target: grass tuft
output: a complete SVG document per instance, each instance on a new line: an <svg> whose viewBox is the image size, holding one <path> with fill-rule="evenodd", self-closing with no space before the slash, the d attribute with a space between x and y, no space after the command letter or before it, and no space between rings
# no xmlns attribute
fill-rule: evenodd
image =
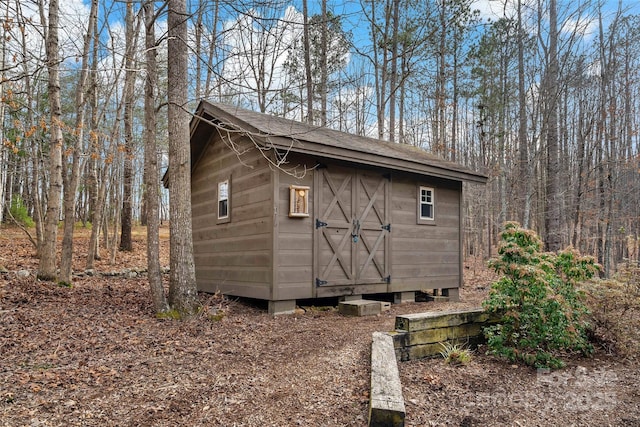
<svg viewBox="0 0 640 427"><path fill-rule="evenodd" d="M473 352L469 349L462 345L457 344L453 344L450 342L444 342L439 344L444 348L440 353L448 364L457 366L462 365L466 365L472 360L473 356Z"/></svg>

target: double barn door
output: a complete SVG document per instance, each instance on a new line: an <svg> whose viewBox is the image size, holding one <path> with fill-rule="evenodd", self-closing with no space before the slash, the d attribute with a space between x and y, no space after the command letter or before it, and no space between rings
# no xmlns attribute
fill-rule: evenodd
<svg viewBox="0 0 640 427"><path fill-rule="evenodd" d="M390 223L390 178L379 173L336 167L325 167L315 170L315 190L314 268L315 283L317 287L344 286L389 283L390 279L389 269Z"/></svg>

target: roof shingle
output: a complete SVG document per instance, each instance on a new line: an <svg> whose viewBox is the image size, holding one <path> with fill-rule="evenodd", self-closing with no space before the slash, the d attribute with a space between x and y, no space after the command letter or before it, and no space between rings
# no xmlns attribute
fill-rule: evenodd
<svg viewBox="0 0 640 427"><path fill-rule="evenodd" d="M224 104L201 101L196 111L194 121L199 117L211 118L224 127L249 134L256 140L273 147L322 157L342 160L455 180L485 183L487 176L456 163L444 160L417 147L365 137L256 112ZM195 126L199 126L206 121L199 121ZM192 153L195 142L192 135Z"/></svg>

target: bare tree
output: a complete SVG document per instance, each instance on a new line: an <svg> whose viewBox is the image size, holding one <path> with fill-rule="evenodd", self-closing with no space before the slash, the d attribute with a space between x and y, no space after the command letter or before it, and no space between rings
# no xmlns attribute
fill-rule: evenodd
<svg viewBox="0 0 640 427"><path fill-rule="evenodd" d="M300 109L299 118L323 126L330 125L328 116L329 100L334 97L331 105L337 106L338 111L344 108L339 99L341 82L338 81L338 72L343 70L347 63L346 59L348 55L349 47L347 36L343 30L340 18L327 11L324 16L320 14L305 18L303 11L302 40L294 39L283 66L290 83L279 89L286 101L295 100ZM294 109L285 105L285 113ZM292 31L297 33L298 29L293 26ZM339 116L342 112L336 112L333 116Z"/></svg>
<svg viewBox="0 0 640 427"><path fill-rule="evenodd" d="M328 81L328 49L329 45L328 38L329 25L327 11L327 0L321 0L321 26L320 67L320 89L319 87L320 95L320 125L324 127L327 125L327 103Z"/></svg>
<svg viewBox="0 0 640 427"><path fill-rule="evenodd" d="M505 5L504 18L483 24L477 42L470 37L476 23L467 0L420 2L406 0L362 1L344 17L333 13L329 2L300 2L302 14L285 2L231 2L198 0L195 15L172 7L172 24L189 20L196 25L189 47L178 25L171 28L170 83L171 155L172 209L172 236L172 289L182 289L195 302L192 256L185 217L191 211L183 198L189 195L188 129L186 75L194 96L235 103L361 134L377 136L428 148L446 158L483 170L491 176L486 190L472 190L466 214L473 252L494 242L503 220L516 219L545 236L551 250L570 242L583 251L595 254L611 273L621 259L637 257L640 196L637 111L640 107L640 19L619 9L613 20L603 15L607 9L595 3L558 4L557 0L518 0L513 11ZM70 282L75 218L93 223L87 268L106 246L114 260L119 236L122 249L128 248L128 227L136 218L130 202L141 190L136 187L135 164L141 164L131 142L137 139L131 87L142 46L136 46L132 18L136 2L89 2L92 11L78 33L67 25L66 3L54 0L47 15L48 1L36 0L38 16L28 17L26 2L10 0L0 6L4 22L0 44L0 134L0 220L12 198L20 199L35 222L35 238L42 277ZM157 220L159 146L165 118L153 115L164 103L165 67L154 67L158 43L152 32L158 3L143 1L149 40L145 50L147 61L144 200L150 221ZM157 311L166 310L159 263L158 224L150 224L148 235L150 287ZM126 8L127 52L121 56L115 12ZM56 278L55 231L61 216L65 221L60 272ZM67 35L75 37L77 65L65 58ZM186 51L195 52L196 64L193 71L180 65ZM348 37L349 25L364 25L371 31L367 40L357 31ZM588 44L584 28L597 24L600 31ZM104 7L104 21L96 17L96 7ZM172 292L172 306L182 291ZM474 55L467 55L468 46L475 46ZM538 28L526 25L538 21Z"/></svg>
<svg viewBox="0 0 640 427"><path fill-rule="evenodd" d="M550 0L548 9L549 23L549 41L547 53L548 64L545 74L544 84L545 110L544 117L545 139L547 152L546 177L546 195L545 224L545 241L548 251L557 251L561 249L562 241L561 218L561 207L562 203L560 187L559 147L558 124L558 98L559 94L558 81L559 72L558 49L558 41L557 4L556 0Z"/></svg>
<svg viewBox="0 0 640 427"><path fill-rule="evenodd" d="M288 36L296 29L301 28L300 23L296 21L297 13L291 8L286 9L285 16L280 17L278 7L283 3L279 0L268 4L257 4L237 17L224 33L224 42L227 46L224 70L221 77L224 81L223 93L227 100L241 105L250 106L261 112L271 111L276 106L280 104L281 96L287 85L282 66L289 53L292 41Z"/></svg>
<svg viewBox="0 0 640 427"><path fill-rule="evenodd" d="M147 255L148 277L151 295L155 310L159 313L167 310L167 303L162 281L159 256L159 179L158 159L156 139L156 109L157 73L156 54L157 46L154 28L155 28L156 17L154 7L154 0L148 0L143 4L145 24L146 72L144 109L145 113L145 127L144 131L145 151L144 195L147 214Z"/></svg>
<svg viewBox="0 0 640 427"><path fill-rule="evenodd" d="M388 98L387 97L387 88L389 71L388 66L389 59L387 46L390 40L391 10L392 10L390 0L386 0L384 4L384 12L382 16L382 24L379 20L377 12L377 2L370 0L370 14L366 17L369 23L371 30L372 53L369 58L373 64L374 70L374 86L376 102L377 134L379 139L384 139L385 127L385 115Z"/></svg>
<svg viewBox="0 0 640 427"><path fill-rule="evenodd" d="M87 171L85 180L88 194L88 205L86 214L87 220L98 226L94 218L96 207L98 200L98 176L99 140L97 131L99 119L98 94L97 74L98 58L98 49L92 49L91 66L89 77L89 85L87 95L91 113L90 115L89 124L91 130L88 145ZM97 236L92 228L92 236L94 239L90 240L89 251L91 254L91 261L86 263L92 265L94 257L99 256L97 245L95 244ZM93 39L94 46L98 45L100 35L98 31L97 20L94 22Z"/></svg>
<svg viewBox="0 0 640 427"><path fill-rule="evenodd" d="M168 57L170 58L168 66L168 113L169 161L170 228L170 279L169 300L171 307L183 316L194 315L198 305L193 252L191 206L191 181L190 174L191 170L189 140L189 114L187 110L188 78L187 12L186 0L168 0Z"/></svg>
<svg viewBox="0 0 640 427"><path fill-rule="evenodd" d="M80 173L80 160L84 139L86 100L86 94L88 83L89 68L88 66L89 56L98 7L98 0L92 0L90 15L84 39L80 74L76 88L75 105L76 110L75 135L75 142L70 153L72 157L71 170L63 175L64 185L64 232L62 244L62 251L60 269L60 282L71 283L72 277L73 238L76 214L76 198Z"/></svg>
<svg viewBox="0 0 640 427"><path fill-rule="evenodd" d="M6 80L6 67L8 28L8 20L10 11L9 6L9 2L7 2L4 12L4 21L7 22L3 27L0 43L0 99L4 99ZM7 175L8 148L4 143L0 143L0 224L3 222L5 206L5 190ZM4 131L5 103L0 101L0 141L4 141Z"/></svg>
<svg viewBox="0 0 640 427"><path fill-rule="evenodd" d="M50 109L50 122L49 183L43 242L37 275L39 279L52 281L57 279L56 262L56 250L58 223L60 215L62 188L62 148L63 142L62 127L62 115L60 85L60 67L58 31L60 26L59 17L59 0L50 0L48 18L46 41L47 67L49 73L48 86Z"/></svg>
<svg viewBox="0 0 640 427"><path fill-rule="evenodd" d="M126 6L126 15L125 22L126 32L125 37L126 41L125 56L124 109L124 137L123 190L121 220L120 250L127 251L132 251L132 208L133 186L133 156L134 134L133 136L134 92L136 75L134 54L136 54L140 20L138 20L138 25L134 27L133 1L128 0Z"/></svg>
<svg viewBox="0 0 640 427"><path fill-rule="evenodd" d="M446 124L446 87L447 81L446 77L447 69L447 37L449 28L447 19L448 15L448 7L452 7L447 0L440 0L439 5L439 25L437 59L437 75L435 85L435 95L434 130L433 135L435 142L432 146L433 151L445 158L447 157Z"/></svg>
<svg viewBox="0 0 640 427"><path fill-rule="evenodd" d="M391 61L390 80L389 84L390 88L389 105L389 140L393 142L395 141L396 129L396 100L398 80L398 65L399 57L398 53L399 49L399 26L400 14L399 10L400 4L400 0L392 0L392 13L391 18L393 22L392 26L391 49Z"/></svg>
<svg viewBox="0 0 640 427"><path fill-rule="evenodd" d="M218 69L217 44L219 14L220 0L205 1L205 3L209 4L213 3L212 20L210 26L210 33L207 63L207 68L204 93L206 96L210 96L213 91L212 82L215 76L216 70ZM219 91L221 87L219 83L217 87Z"/></svg>
<svg viewBox="0 0 640 427"><path fill-rule="evenodd" d="M313 123L313 79L312 75L311 52L310 38L309 21L307 0L302 0L303 10L303 44L304 58L305 80L307 103L307 114L306 121L311 124Z"/></svg>
<svg viewBox="0 0 640 427"><path fill-rule="evenodd" d="M114 261L117 237L117 223L122 202L120 197L121 181L118 170L118 146L121 137L124 106L124 98L116 99L118 84L121 80L121 76L126 68L126 55L120 62L114 54L110 57L112 71L110 84L104 85L98 85L99 64L94 52L91 77L92 81L90 90L92 103L90 165L89 170L93 216L93 225L90 238L86 264L86 269L94 269L94 259L99 259L99 238L101 232L104 239L104 245L110 252L110 262ZM108 223L110 216L114 222L113 237L108 237ZM113 122L107 124L106 119L107 115L113 118ZM108 204L110 199L115 201L117 207ZM116 51L115 46L111 46L112 52ZM112 44L115 37L111 36Z"/></svg>
<svg viewBox="0 0 640 427"><path fill-rule="evenodd" d="M532 177L530 168L529 153L528 128L525 77L526 72L524 59L525 41L525 32L523 24L522 0L518 0L517 5L517 39L518 61L518 108L519 122L518 127L520 180L520 197L522 201L522 206L521 223L524 228L529 228L529 223L531 208Z"/></svg>

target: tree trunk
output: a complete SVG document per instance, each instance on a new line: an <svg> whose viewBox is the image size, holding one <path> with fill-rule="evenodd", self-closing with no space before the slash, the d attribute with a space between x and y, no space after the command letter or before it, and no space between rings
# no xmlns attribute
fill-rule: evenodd
<svg viewBox="0 0 640 427"><path fill-rule="evenodd" d="M30 184L31 194L31 201L33 208L33 217L35 225L35 229L37 249L37 253L39 258L43 246L44 236L44 227L43 202L40 191L40 185L43 180L41 169L40 148L38 143L34 137L30 140L31 155L32 179ZM27 114L27 122L33 123L33 119L31 109ZM30 89L27 89L27 93L30 93Z"/></svg>
<svg viewBox="0 0 640 427"><path fill-rule="evenodd" d="M394 142L396 133L396 91L398 84L398 56L399 22L399 0L393 0L393 6L392 18L393 20L391 46L391 67L389 89L390 93L389 100L389 141Z"/></svg>
<svg viewBox="0 0 640 427"><path fill-rule="evenodd" d="M59 18L59 0L49 0L49 12L48 35L46 41L47 67L49 75L48 88L51 121L50 126L50 141L49 170L50 176L45 220L44 237L37 277L42 280L54 281L57 277L56 264L56 254L58 223L60 214L62 187L62 150L63 138L61 126L61 119L62 115L59 70L60 62L59 55L58 30L60 25Z"/></svg>
<svg viewBox="0 0 640 427"><path fill-rule="evenodd" d="M8 156L8 149L5 144L0 143L0 226L2 223L4 218L5 204L5 188L8 168L7 164ZM5 66L6 60L6 48L8 37L8 32L9 28L7 24L3 28L0 50L0 99L4 99L5 94L6 70ZM5 102L0 102L0 142L5 140L4 124L5 110L6 105ZM7 1L4 19L5 22L9 22L9 4Z"/></svg>
<svg viewBox="0 0 640 427"><path fill-rule="evenodd" d="M95 223L94 218L94 213L98 200L98 177L99 139L97 131L98 123L98 97L97 92L98 86L97 81L98 49L94 49L92 54L91 73L90 77L91 79L89 94L91 107L91 136L89 139L89 151L87 181L87 189L89 197L88 220L92 222L94 226L99 227L99 223ZM94 29L93 33L94 39L94 46L98 46L99 41L99 37L97 25L97 19L94 23Z"/></svg>
<svg viewBox="0 0 640 427"><path fill-rule="evenodd" d="M89 242L89 246L86 263L86 269L89 270L94 269L94 262L96 259L100 259L99 250L99 237L103 219L103 214L106 197L106 184L105 179L98 187L98 193L96 199L95 209L93 215L93 220L91 234Z"/></svg>
<svg viewBox="0 0 640 427"><path fill-rule="evenodd" d="M438 67L436 83L436 134L432 136L437 140L433 151L445 159L447 158L447 146L445 138L446 130L445 124L446 118L446 48L447 26L446 14L447 0L441 0L440 5L440 29L438 56Z"/></svg>
<svg viewBox="0 0 640 427"><path fill-rule="evenodd" d="M611 148L612 140L615 136L615 110L614 97L609 97L614 77L612 59L607 53L607 46L604 33L601 11L600 7L598 11L599 27L599 55L601 71L599 91L600 96L596 144L597 183L598 215L596 245L598 261L604 268L604 275L609 276L611 263L610 255L611 241L612 187L611 172L612 152Z"/></svg>
<svg viewBox="0 0 640 427"><path fill-rule="evenodd" d="M109 238L105 218L109 216L106 214L105 209L107 198L107 188L110 180L109 175L115 175L112 171L114 163L105 161L100 174L101 179L97 183L97 191L93 219L92 229L90 238L86 264L86 269L94 269L94 259L100 259L99 250L99 239L101 227L104 227L103 234L106 243L108 243ZM115 142L119 139L120 135L119 131L120 123L119 117L124 105L122 101L117 108L116 120L111 131L111 135L107 138L109 145L106 151L106 158L113 157L115 149ZM96 171L96 177L99 172ZM104 245L108 248L108 244Z"/></svg>
<svg viewBox="0 0 640 427"><path fill-rule="evenodd" d="M209 96L212 92L211 83L215 71L214 64L216 61L216 40L218 20L219 0L210 0L206 3L214 3L213 22L209 30L211 39L210 39L207 71L206 75L205 92L205 96ZM221 99L222 95L219 91L218 95ZM220 84L218 84L218 89L222 88Z"/></svg>
<svg viewBox="0 0 640 427"><path fill-rule="evenodd" d="M582 215L581 208L583 192L583 183L585 171L585 140L590 131L591 124L586 124L584 110L584 102L579 103L578 110L577 149L576 158L578 165L574 198L574 204L573 223L572 246L578 249L581 247L580 231L581 217Z"/></svg>
<svg viewBox="0 0 640 427"><path fill-rule="evenodd" d="M89 51L92 39L92 33L98 9L98 0L92 0L90 15L86 33L84 37L84 41L81 70L76 89L76 121L75 126L76 132L71 169L70 173L64 175L64 231L62 243L62 251L59 280L64 283L71 284L72 278L73 240L75 221L76 196L80 172L80 160L84 135L85 113L86 102L85 93L87 88Z"/></svg>
<svg viewBox="0 0 640 427"><path fill-rule="evenodd" d="M302 0L303 14L303 41L305 74L307 114L306 122L313 125L313 82L311 61L309 25L308 14L308 0Z"/></svg>
<svg viewBox="0 0 640 427"><path fill-rule="evenodd" d="M321 36L320 59L321 65L320 74L321 72L320 81L320 97L321 101L320 120L320 126L326 127L327 123L327 99L328 77L328 65L327 61L328 53L328 27L329 29L327 10L327 0L322 0L321 5L322 23Z"/></svg>
<svg viewBox="0 0 640 427"><path fill-rule="evenodd" d="M114 265L116 260L117 253L119 249L120 243L119 239L120 235L118 231L120 228L122 215L121 210L117 207L122 206L123 200L123 192L122 186L112 183L120 183L123 179L123 172L117 164L111 169L112 175L108 182L113 184L109 186L111 191L109 191L110 196L109 211L111 216L106 216L104 220L105 228L105 235L106 247L109 254L109 261L110 265ZM113 230L110 239L108 236L109 224L113 224Z"/></svg>
<svg viewBox="0 0 640 427"><path fill-rule="evenodd" d="M30 194L30 201L33 208L33 218L35 225L36 242L38 259L40 256L44 239L44 227L43 200L40 188L45 187L46 178L42 176L41 167L40 145L38 139L33 137L29 140L31 171L31 178L29 186ZM30 130L34 125L34 91L32 90L31 79L26 77L24 84L27 108L26 119L26 125ZM22 46L22 54L25 59L28 55L28 49L27 38L25 32L21 32ZM27 63L23 63L23 71L24 75L29 75L30 73ZM44 11L41 11L41 15L44 16ZM11 198L5 199L10 202Z"/></svg>
<svg viewBox="0 0 640 427"><path fill-rule="evenodd" d="M502 228L507 218L507 182L506 147L506 131L507 99L508 83L507 79L508 67L508 57L503 53L500 54L500 67L498 72L499 76L500 87L499 91L500 95L497 127L498 133L497 137L498 147L497 151L499 172L497 179L499 208L497 219L497 227ZM497 237L498 232L494 233Z"/></svg>
<svg viewBox="0 0 640 427"><path fill-rule="evenodd" d="M137 37L139 26L134 29L134 23L133 2L129 0L126 6L127 10L126 15L126 47L124 95L125 100L124 113L124 140L125 144L123 168L123 197L121 219L121 231L119 248L123 251L132 251L132 219L133 173L133 121L134 89L136 74L134 67L134 55L137 48Z"/></svg>
<svg viewBox="0 0 640 427"><path fill-rule="evenodd" d="M404 124L405 105L406 91L406 78L408 74L407 67L407 61L406 55L402 55L401 60L401 79L399 91L400 91L398 110L399 115L398 120L398 142L402 143L406 143L405 137Z"/></svg>
<svg viewBox="0 0 640 427"><path fill-rule="evenodd" d="M156 111L155 107L157 72L156 56L155 21L154 0L147 0L144 4L145 28L146 67L145 96L144 110L145 114L145 127L144 134L145 148L144 152L145 174L145 192L144 196L147 216L147 263L150 291L156 314L167 310L167 303L162 281L159 254L159 186L158 163L156 137Z"/></svg>
<svg viewBox="0 0 640 427"><path fill-rule="evenodd" d="M458 149L457 133L458 121L458 110L459 90L458 79L459 74L458 59L459 54L458 52L459 46L458 37L459 39L458 31L460 31L457 26L454 26L454 35L453 39L454 45L452 51L453 58L452 75L452 101L451 105L452 109L451 116L452 117L451 121L450 154L449 159L455 163Z"/></svg>
<svg viewBox="0 0 640 427"><path fill-rule="evenodd" d="M168 63L168 124L169 146L169 184L170 206L170 279L169 300L171 307L183 316L190 316L196 312L198 303L193 252L191 204L191 169L189 139L189 115L187 111L188 77L187 16L186 0L168 0L168 57L172 59Z"/></svg>
<svg viewBox="0 0 640 427"><path fill-rule="evenodd" d="M556 0L549 0L549 65L546 71L545 88L545 99L547 107L545 117L546 121L547 167L547 179L546 183L547 199L547 206L545 212L545 220L546 244L547 250L555 252L561 249L562 242L561 227L561 205L562 201L559 182L560 177L559 162L558 117L558 80L559 70L557 40L558 36L557 23L557 7Z"/></svg>
<svg viewBox="0 0 640 427"><path fill-rule="evenodd" d="M522 213L520 217L521 224L525 229L529 228L531 212L531 195L533 187L532 184L533 177L531 173L529 154L528 132L527 125L528 121L526 109L525 66L524 59L524 44L525 32L522 21L522 1L518 0L517 6L518 32L517 40L518 60L518 111L519 121L518 125L519 169L519 190Z"/></svg>
<svg viewBox="0 0 640 427"><path fill-rule="evenodd" d="M195 79L195 98L199 100L202 96L202 38L204 25L203 24L203 19L205 8L205 3L207 2L200 1L197 9L195 25L193 30L195 34L195 66L196 70Z"/></svg>
<svg viewBox="0 0 640 427"><path fill-rule="evenodd" d="M377 134L379 139L384 139L385 125L385 113L388 100L386 91L388 82L388 51L386 47L389 40L389 28L391 12L391 7L390 0L386 0L384 4L384 30L381 32L376 20L376 2L371 0L370 5L372 13L370 20L373 51L372 57L374 68L374 84L376 103Z"/></svg>

